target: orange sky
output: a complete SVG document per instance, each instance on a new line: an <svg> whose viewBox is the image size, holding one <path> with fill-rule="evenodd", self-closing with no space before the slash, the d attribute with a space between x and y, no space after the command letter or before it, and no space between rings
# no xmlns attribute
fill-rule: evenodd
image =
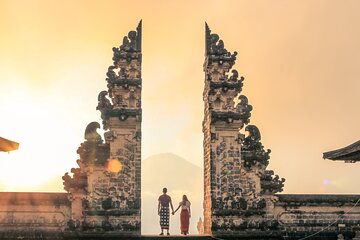
<svg viewBox="0 0 360 240"><path fill-rule="evenodd" d="M0 191L47 190L61 191L62 187L61 176L76 165L76 149L83 140L83 131L90 121L101 121L99 112L95 110L98 92L106 88L105 74L108 66L112 64L112 47L119 45L124 35L136 27L139 20L143 18L143 159L157 153L172 152L202 167L202 139L201 124L203 117L202 95L204 80L202 69L204 58L204 20L223 39L228 50L239 52L236 67L245 78L243 91L254 108L250 123L259 126L265 147L272 149L269 168L287 179L284 192L341 193L360 193L360 165L330 162L322 160L322 152L345 146L359 139L360 99L360 55L359 0L257 1L208 1L176 1L172 0L154 1L30 1L0 0L0 105L1 113L0 136L21 142L20 151L8 154L0 153Z"/></svg>

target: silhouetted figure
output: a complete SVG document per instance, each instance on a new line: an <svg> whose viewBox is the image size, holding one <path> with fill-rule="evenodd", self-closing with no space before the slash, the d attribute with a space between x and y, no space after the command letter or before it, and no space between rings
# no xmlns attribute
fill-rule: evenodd
<svg viewBox="0 0 360 240"><path fill-rule="evenodd" d="M163 188L163 194L159 196L158 203L158 214L160 217L160 223L161 231L160 235L164 235L163 230L166 229L167 231L167 235L170 235L169 230L169 220L170 216L169 205L171 206L171 209L173 213L174 211L172 203L171 198L168 194L167 196L167 188Z"/></svg>
<svg viewBox="0 0 360 240"><path fill-rule="evenodd" d="M180 216L180 220L181 226L180 225L181 233L181 234L186 235L189 233L189 220L191 216L191 211L190 206L191 204L186 195L183 195L182 201L180 202L178 207L177 208L172 214L174 215L179 208L181 208Z"/></svg>
<svg viewBox="0 0 360 240"><path fill-rule="evenodd" d="M204 233L204 228L202 219L200 216L198 223L197 224L197 228L199 235L203 235Z"/></svg>

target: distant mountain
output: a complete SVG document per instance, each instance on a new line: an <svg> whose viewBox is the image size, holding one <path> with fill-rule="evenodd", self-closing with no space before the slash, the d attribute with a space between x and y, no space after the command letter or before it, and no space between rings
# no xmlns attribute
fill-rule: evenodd
<svg viewBox="0 0 360 240"><path fill-rule="evenodd" d="M177 190L188 191L193 191L197 192L199 190L195 184L194 186L194 181L200 181L203 177L203 172L201 168L174 154L170 153L165 153L152 156L146 159L142 163L142 183L143 181L142 191L161 192L163 187L167 187L169 191Z"/></svg>
<svg viewBox="0 0 360 240"><path fill-rule="evenodd" d="M192 216L190 224L190 234L197 234L196 223L203 214L203 169L191 163L177 155L170 153L166 153L162 154L154 155L142 161L142 234L156 234L160 232L159 219L157 212L158 197L162 194L163 187L168 187L168 193L172 198L174 208L176 208L181 200L183 194L186 194L192 204ZM170 231L173 234L180 234L179 223L179 211L171 218Z"/></svg>

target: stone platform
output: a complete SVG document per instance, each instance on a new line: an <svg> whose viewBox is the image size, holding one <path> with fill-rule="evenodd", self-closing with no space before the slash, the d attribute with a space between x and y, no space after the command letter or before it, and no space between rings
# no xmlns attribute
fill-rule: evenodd
<svg viewBox="0 0 360 240"><path fill-rule="evenodd" d="M79 235L75 236L75 235L71 236L71 235L64 236L63 240L64 239L83 239L90 240L105 239L110 240L108 239L115 240L164 240L168 240L166 239L173 240L180 240L189 239L200 240L221 239L209 236L189 235L185 236L179 235L164 236L154 235L134 236L121 236L101 235L100 234L97 236L91 236Z"/></svg>
<svg viewBox="0 0 360 240"><path fill-rule="evenodd" d="M79 237L81 236L73 237L66 237L63 239L83 239L90 240L88 239L95 240L101 239L124 240L167 240L165 239L174 240L185 240L183 239L206 240L214 239L217 240L228 240L245 239L250 240L248 239L257 240L278 240L282 239L280 236L276 237L262 237L258 236L250 237L251 238L244 236L227 236L223 238L221 237L202 236L196 235L190 235L186 236L178 235L165 236L153 235L144 235L146 236L136 237L131 237L127 236L127 237L112 236L84 237L86 236Z"/></svg>
<svg viewBox="0 0 360 240"><path fill-rule="evenodd" d="M179 240L183 240L187 239L192 240L209 240L213 239L218 240L229 239L233 240L240 239L252 239L263 240L276 239L280 239L278 238L256 238L251 237L251 238L246 237L232 236L233 237L220 238L208 236L190 235L185 236L179 235L164 236L154 235L144 235L146 236L136 237L112 237L110 236L106 237L102 236L101 238L97 237L91 238L87 237L67 238L64 239L89 239L94 240L99 239L128 240Z"/></svg>
<svg viewBox="0 0 360 240"><path fill-rule="evenodd" d="M201 240L205 240L216 239L209 236L204 236L192 235L184 236L180 235L164 236L153 235L149 236L141 236L140 240L141 239L148 240L158 240L156 239L163 240L167 240L165 239L173 240L177 240L192 239Z"/></svg>

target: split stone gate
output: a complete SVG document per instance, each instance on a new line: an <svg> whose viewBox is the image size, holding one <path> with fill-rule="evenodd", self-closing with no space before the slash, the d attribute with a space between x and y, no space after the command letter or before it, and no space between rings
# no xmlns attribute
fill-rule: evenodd
<svg viewBox="0 0 360 240"><path fill-rule="evenodd" d="M244 79L234 67L237 53L228 51L217 34L212 33L206 24L205 29L205 58L203 69L205 73L203 130L204 138L204 234L229 239L249 238L254 239L337 239L343 237L349 239L358 239L356 235L360 221L359 195L296 195L276 194L282 191L285 180L267 169L271 152L262 145L260 132L256 125L249 125L252 108L242 91ZM29 236L53 239L106 238L140 238L141 234L141 123L142 119L141 98L142 83L141 70L142 59L141 42L141 21L135 31L131 31L124 37L121 46L113 48L113 62L106 74L107 90L99 92L97 110L101 111L102 125L106 132L102 138L96 131L101 125L96 122L89 123L85 131L85 140L76 151L80 157L77 163L79 167L71 169L71 174L67 173L63 176L65 193L0 193L0 238L16 238Z"/></svg>

